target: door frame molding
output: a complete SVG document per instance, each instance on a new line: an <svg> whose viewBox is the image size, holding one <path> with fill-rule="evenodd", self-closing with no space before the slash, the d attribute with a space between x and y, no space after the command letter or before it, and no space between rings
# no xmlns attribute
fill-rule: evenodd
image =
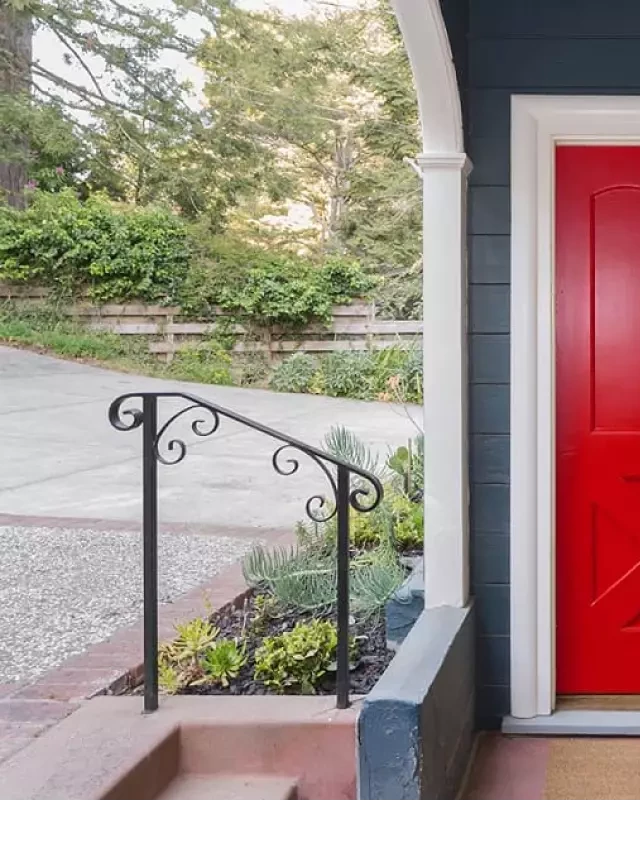
<svg viewBox="0 0 640 853"><path fill-rule="evenodd" d="M511 367L510 406L511 425L510 554L511 606L511 717L526 719L553 713L555 702L555 271L555 149L558 144L640 144L640 96L514 95L511 100Z"/></svg>

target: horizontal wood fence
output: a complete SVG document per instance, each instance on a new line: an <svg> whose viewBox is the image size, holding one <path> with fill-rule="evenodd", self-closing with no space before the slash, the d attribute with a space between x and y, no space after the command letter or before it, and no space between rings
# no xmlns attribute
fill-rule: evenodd
<svg viewBox="0 0 640 853"><path fill-rule="evenodd" d="M195 345L222 329L238 336L232 351L239 354L261 353L274 360L294 352L303 352L313 354L351 350L383 349L396 345L409 346L422 335L422 321L377 320L375 304L356 301L348 305L334 307L332 320L329 326L317 324L293 332L279 328L249 328L239 324L229 327L228 322L199 322L181 318L180 310L175 307L138 303L94 305L88 302L62 306L64 312L92 330L147 338L149 351L164 360L171 361L176 352ZM0 299L8 299L24 307L44 304L49 294L45 288L11 287L0 283ZM222 320L224 312L217 312Z"/></svg>

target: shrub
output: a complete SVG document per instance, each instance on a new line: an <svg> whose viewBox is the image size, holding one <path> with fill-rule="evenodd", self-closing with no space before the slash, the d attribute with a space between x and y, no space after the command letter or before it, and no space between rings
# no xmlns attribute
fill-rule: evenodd
<svg viewBox="0 0 640 853"><path fill-rule="evenodd" d="M338 257L329 258L321 263L292 254L273 252L226 237L213 238L200 232L193 239L195 262L181 296L181 304L190 314L206 316L215 305L238 317L247 318L259 325L275 325L302 327L314 321L330 322L332 305L347 302L370 291L377 280L363 272L358 262Z"/></svg>
<svg viewBox="0 0 640 853"><path fill-rule="evenodd" d="M422 549L424 540L424 506L422 500L413 501L406 495L402 493L390 494L387 503L392 519L392 535L395 546L400 552Z"/></svg>
<svg viewBox="0 0 640 853"><path fill-rule="evenodd" d="M422 351L419 346L406 347L397 345L372 353L371 384L373 395L382 400L396 400L404 402L421 403L423 394L423 370Z"/></svg>
<svg viewBox="0 0 640 853"><path fill-rule="evenodd" d="M80 201L71 189L56 193L35 192L30 207L22 211L0 206L0 277L10 281L46 285L55 294L66 297L83 294L95 302L141 300L151 302L175 302L189 267L189 251L186 231L180 219L169 211L155 208L136 208L114 204L101 194L92 195L84 202Z"/></svg>
<svg viewBox="0 0 640 853"><path fill-rule="evenodd" d="M404 402L421 403L423 394L422 388L423 378L422 353L418 346L408 348L399 345L376 351L339 351L324 355L316 361L317 369L302 390L325 394L334 397L347 397L357 399L377 399ZM292 356L281 365L286 376L290 363L297 356ZM286 390L295 390L293 386Z"/></svg>
<svg viewBox="0 0 640 853"><path fill-rule="evenodd" d="M255 679L283 694L290 688L299 688L303 694L313 694L318 683L330 668L334 665L337 645L337 632L332 623L315 619L313 622L300 624L290 631L275 637L265 639L262 645L255 652Z"/></svg>
<svg viewBox="0 0 640 853"><path fill-rule="evenodd" d="M327 354L321 361L319 383L321 392L333 397L348 397L356 399L371 399L371 387L372 367L371 356L365 352L344 351Z"/></svg>
<svg viewBox="0 0 640 853"><path fill-rule="evenodd" d="M231 370L232 359L222 345L214 341L205 341L179 351L175 356L168 369L168 373L182 380L197 382L202 384L223 385L233 385Z"/></svg>
<svg viewBox="0 0 640 853"><path fill-rule="evenodd" d="M305 393L310 390L317 370L317 360L311 356L301 353L296 353L280 363L273 372L269 384L272 389L280 392Z"/></svg>

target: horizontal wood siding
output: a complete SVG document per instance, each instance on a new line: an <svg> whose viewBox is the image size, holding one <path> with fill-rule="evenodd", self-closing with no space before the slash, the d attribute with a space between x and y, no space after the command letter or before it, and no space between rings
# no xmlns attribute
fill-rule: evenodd
<svg viewBox="0 0 640 853"><path fill-rule="evenodd" d="M464 94L467 148L474 167L470 177L468 230L469 234L469 305L470 447L472 532L471 537L472 582L478 611L478 715L480 724L494 726L509 709L509 599L508 595L509 457L510 174L510 100L512 94L640 94L640 1L628 0L469 0L466 75Z"/></svg>

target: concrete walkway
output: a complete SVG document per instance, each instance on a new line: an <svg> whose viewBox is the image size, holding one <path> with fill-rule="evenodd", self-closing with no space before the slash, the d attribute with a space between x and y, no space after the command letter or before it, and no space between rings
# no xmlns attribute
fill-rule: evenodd
<svg viewBox="0 0 640 853"><path fill-rule="evenodd" d="M278 394L260 390L195 385L127 375L0 346L0 514L135 521L141 514L140 429L127 433L116 432L107 421L108 404L118 395L149 389L189 391L317 446L332 424L346 425L382 454L416 434L416 427L403 406L299 395ZM326 482L313 464L302 461L297 475L281 477L272 468L271 457L278 444L227 420L211 438L198 439L191 432L187 418L175 423L172 435L187 440L190 452L182 463L173 467L160 466L160 516L163 521L206 524L229 528L284 528L303 517L306 499L316 491L326 492ZM412 420L419 424L422 410L415 406L409 408Z"/></svg>

